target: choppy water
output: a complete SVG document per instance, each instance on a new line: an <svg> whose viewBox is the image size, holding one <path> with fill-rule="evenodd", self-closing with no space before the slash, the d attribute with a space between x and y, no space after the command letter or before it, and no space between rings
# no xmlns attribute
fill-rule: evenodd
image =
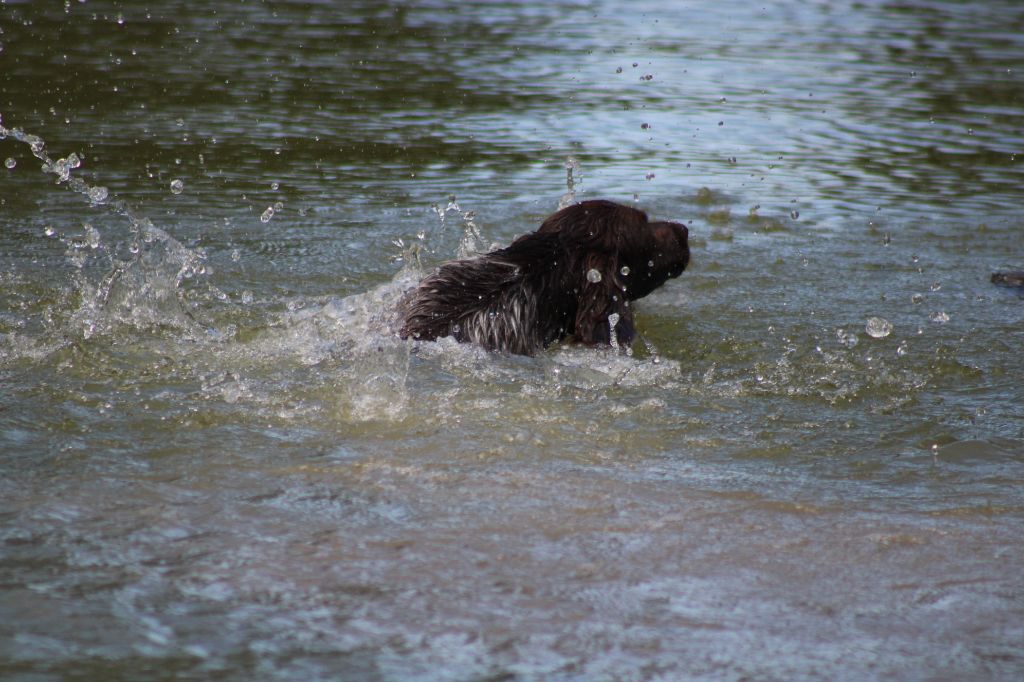
<svg viewBox="0 0 1024 682"><path fill-rule="evenodd" d="M25 680L186 678L371 680L1020 679L1024 664L1024 291L991 285L992 271L1024 268L1024 9L1017 2L663 3L353 3L169 2L149 9L108 2L8 3L0 5L0 650L0 678ZM531 231L572 189L576 197L635 201L657 218L686 221L692 236L692 269L637 305L642 342L633 356L563 345L535 358L506 357L451 343L407 344L388 332L388 313L401 292L438 261Z"/></svg>

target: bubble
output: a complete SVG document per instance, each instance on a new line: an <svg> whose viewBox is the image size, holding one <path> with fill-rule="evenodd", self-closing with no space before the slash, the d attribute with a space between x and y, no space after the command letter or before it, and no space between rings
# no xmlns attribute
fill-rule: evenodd
<svg viewBox="0 0 1024 682"><path fill-rule="evenodd" d="M178 179L174 179L170 184L170 188L173 194L177 195L182 193L184 188L184 184L182 180Z"/></svg>
<svg viewBox="0 0 1024 682"><path fill-rule="evenodd" d="M268 206L266 210L262 214L260 218L261 222L265 223L269 222L274 215L275 211L273 206Z"/></svg>
<svg viewBox="0 0 1024 682"><path fill-rule="evenodd" d="M620 273L624 276L628 276L630 273L630 269L629 267L624 265L620 270Z"/></svg>
<svg viewBox="0 0 1024 682"><path fill-rule="evenodd" d="M939 291L941 288L941 283L937 282L935 282L930 285L930 291L935 292Z"/></svg>
<svg viewBox="0 0 1024 682"><path fill-rule="evenodd" d="M896 351L897 355L901 357L906 355L908 352L908 345L905 340L900 342L898 346Z"/></svg>
<svg viewBox="0 0 1024 682"><path fill-rule="evenodd" d="M800 215L799 211L794 209L790 214L791 218L794 220L798 219Z"/></svg>
<svg viewBox="0 0 1024 682"><path fill-rule="evenodd" d="M930 319L933 323L943 324L947 323L950 319L950 317L947 313L942 311L938 311L931 314Z"/></svg>
<svg viewBox="0 0 1024 682"><path fill-rule="evenodd" d="M876 317L871 317L866 321L865 330L868 335L874 338L884 338L890 335L893 330L893 324L884 318Z"/></svg>
<svg viewBox="0 0 1024 682"><path fill-rule="evenodd" d="M48 225L44 229L44 235L48 237L52 237L56 236L57 232L53 227Z"/></svg>
<svg viewBox="0 0 1024 682"><path fill-rule="evenodd" d="M911 296L912 303L916 304L920 304L924 301L924 297L921 293L916 293Z"/></svg>
<svg viewBox="0 0 1024 682"><path fill-rule="evenodd" d="M18 163L16 161L13 157L9 157L5 160L4 164L7 169L14 169Z"/></svg>
<svg viewBox="0 0 1024 682"><path fill-rule="evenodd" d="M598 283L602 281L602 276L600 272L596 269L590 269L586 274L587 280L592 283Z"/></svg>
<svg viewBox="0 0 1024 682"><path fill-rule="evenodd" d="M107 198L109 193L106 187L98 186L89 189L88 192L89 199L94 203L99 204L104 202Z"/></svg>
<svg viewBox="0 0 1024 682"><path fill-rule="evenodd" d="M272 190L277 191L279 188L279 183L277 182L272 182L270 186Z"/></svg>

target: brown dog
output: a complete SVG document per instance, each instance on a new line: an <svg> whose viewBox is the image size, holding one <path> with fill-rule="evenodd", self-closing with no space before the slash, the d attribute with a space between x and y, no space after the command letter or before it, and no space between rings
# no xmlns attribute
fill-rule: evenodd
<svg viewBox="0 0 1024 682"><path fill-rule="evenodd" d="M636 336L630 302L646 296L669 279L681 274L689 262L688 233L686 226L670 222L650 222L643 211L608 201L593 199L565 208L548 217L536 232L519 237L509 246L475 258L446 263L419 283L418 287L399 305L402 318L401 337L428 340L452 335L457 341L476 343L490 349L530 355L567 336L588 345L617 343L628 347Z"/></svg>

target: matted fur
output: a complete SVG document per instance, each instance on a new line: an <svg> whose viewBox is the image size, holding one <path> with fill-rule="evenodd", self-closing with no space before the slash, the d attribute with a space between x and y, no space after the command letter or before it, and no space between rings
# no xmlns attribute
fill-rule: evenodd
<svg viewBox="0 0 1024 682"><path fill-rule="evenodd" d="M608 201L586 201L561 210L546 219L537 231L520 237L507 247L475 258L445 263L427 277L400 303L401 337L428 340L451 336L461 342L472 342L494 350L530 355L567 336L587 345L611 344L613 329L616 343L627 347L636 336L630 302L643 297L684 270L689 260L687 227L673 222L650 222L643 211Z"/></svg>

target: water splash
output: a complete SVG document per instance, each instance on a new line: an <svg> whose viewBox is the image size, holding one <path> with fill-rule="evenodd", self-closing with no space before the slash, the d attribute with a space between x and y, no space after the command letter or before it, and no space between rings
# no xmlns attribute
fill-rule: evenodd
<svg viewBox="0 0 1024 682"><path fill-rule="evenodd" d="M577 184L582 184L582 170L579 161L574 157L568 157L565 162L567 191L561 198L559 202L558 209L560 210L576 203L577 201Z"/></svg>
<svg viewBox="0 0 1024 682"><path fill-rule="evenodd" d="M619 349L619 344L616 329L621 316L617 313L612 313L608 315L609 335L609 340L610 344L613 349Z"/></svg>
<svg viewBox="0 0 1024 682"><path fill-rule="evenodd" d="M92 207L103 206L128 221L129 237L127 250L119 249L113 240L105 240L99 230L90 223L84 225L84 234L78 238L61 238L67 247L67 259L74 269L73 284L80 301L77 309L69 316L70 332L78 332L87 338L98 332L125 323L141 327L172 326L191 330L197 326L184 301L182 283L206 272L204 251L187 248L125 202L112 197L106 187L90 184L72 173L82 166L82 159L75 152L56 160L48 153L44 139L20 128L5 128L0 121L0 139L12 138L28 146L33 156L42 162L42 171L55 177L56 184L83 196ZM88 274L97 265L105 272L97 279ZM57 235L51 226L46 236Z"/></svg>

